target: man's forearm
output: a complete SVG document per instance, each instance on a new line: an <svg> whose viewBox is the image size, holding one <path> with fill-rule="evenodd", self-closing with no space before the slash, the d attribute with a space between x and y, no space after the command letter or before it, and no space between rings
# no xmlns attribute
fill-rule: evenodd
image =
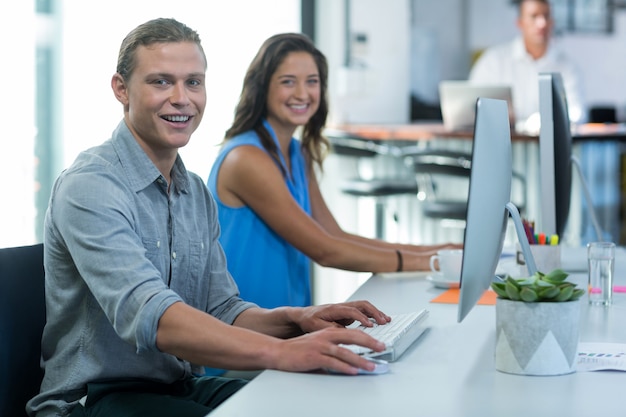
<svg viewBox="0 0 626 417"><path fill-rule="evenodd" d="M280 338L290 338L304 334L298 325L296 318L301 308L295 307L281 307L273 309L251 308L246 310L239 315L233 324L236 326L245 328Z"/></svg>

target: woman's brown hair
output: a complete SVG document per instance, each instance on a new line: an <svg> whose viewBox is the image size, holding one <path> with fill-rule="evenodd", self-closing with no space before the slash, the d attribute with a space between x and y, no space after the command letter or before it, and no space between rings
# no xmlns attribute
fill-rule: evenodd
<svg viewBox="0 0 626 417"><path fill-rule="evenodd" d="M322 136L322 130L326 122L328 111L327 93L328 73L328 66L326 58L306 35L298 33L285 33L272 36L265 41L251 63L245 76L239 102L236 108L234 121L231 127L226 131L225 140L230 139L237 135L253 129L259 136L262 144L276 162L281 166L277 148L268 131L263 125L263 121L267 116L267 98L271 77L290 52L307 52L313 57L319 73L320 87L320 103L316 112L303 128L301 140L303 150L306 154L308 160L317 164L321 170L324 155L329 146L328 140Z"/></svg>

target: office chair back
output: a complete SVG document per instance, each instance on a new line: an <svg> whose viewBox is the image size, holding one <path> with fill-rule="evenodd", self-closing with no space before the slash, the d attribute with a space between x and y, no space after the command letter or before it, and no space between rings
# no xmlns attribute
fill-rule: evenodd
<svg viewBox="0 0 626 417"><path fill-rule="evenodd" d="M40 365L42 332L45 324L44 273L43 262L43 244L29 246L0 249L0 416L15 417L26 416L25 403L38 393L43 375Z"/></svg>
<svg viewBox="0 0 626 417"><path fill-rule="evenodd" d="M421 148L419 149L406 149L405 154L405 163L412 168L416 176L420 193L418 197L421 201L423 213L426 217L438 219L465 220L467 209L467 198L471 168L471 152L442 149ZM516 205L521 213L525 212L526 204L526 180L523 174L513 172L514 182L519 183L523 201L516 201ZM450 185L454 179L454 185Z"/></svg>
<svg viewBox="0 0 626 417"><path fill-rule="evenodd" d="M617 112L615 106L594 106L589 109L589 123L617 123Z"/></svg>
<svg viewBox="0 0 626 417"><path fill-rule="evenodd" d="M469 186L469 180L471 169L471 154L460 151L433 149L428 148L407 152L404 162L415 171L420 192L418 196L421 201L423 213L426 217L442 219L465 220L467 208L467 194ZM457 181L456 185L450 190L450 183L453 179Z"/></svg>

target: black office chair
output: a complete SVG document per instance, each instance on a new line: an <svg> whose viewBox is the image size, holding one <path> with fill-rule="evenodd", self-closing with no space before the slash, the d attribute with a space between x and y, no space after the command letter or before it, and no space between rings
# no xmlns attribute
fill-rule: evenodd
<svg viewBox="0 0 626 417"><path fill-rule="evenodd" d="M617 114L615 106L601 106L592 106L589 110L589 123L617 123Z"/></svg>
<svg viewBox="0 0 626 417"><path fill-rule="evenodd" d="M41 348L41 338L46 319L45 313L43 251L43 244L0 249L0 416L13 417L26 416L25 403L39 392L43 372L40 366Z"/></svg>
<svg viewBox="0 0 626 417"><path fill-rule="evenodd" d="M405 162L415 173L419 189L418 198L421 202L424 216L436 219L446 219L460 221L466 221L467 201L471 168L471 154L467 152L443 149L419 148L405 148ZM526 186L525 177L515 171L512 178L521 185L523 200L515 202L520 213L525 212Z"/></svg>
<svg viewBox="0 0 626 417"><path fill-rule="evenodd" d="M465 220L467 207L467 193L471 168L471 155L460 151L433 149L424 149L411 152L405 156L405 162L415 173L419 189L418 198L421 202L424 216L431 218L461 220ZM451 192L445 192L453 186L449 181L456 180L456 184Z"/></svg>
<svg viewBox="0 0 626 417"><path fill-rule="evenodd" d="M377 177L368 179L357 177L346 180L340 185L341 191L345 194L357 197L367 197L375 199L375 236L380 239L386 239L385 224L386 204L389 197L404 195L417 195L418 186L414 176L395 177ZM402 154L400 147L389 143L361 138L338 131L326 130L325 134L331 143L331 152L343 157L353 157L359 159L371 159L378 156L389 155L400 158ZM396 213L393 218L398 221Z"/></svg>

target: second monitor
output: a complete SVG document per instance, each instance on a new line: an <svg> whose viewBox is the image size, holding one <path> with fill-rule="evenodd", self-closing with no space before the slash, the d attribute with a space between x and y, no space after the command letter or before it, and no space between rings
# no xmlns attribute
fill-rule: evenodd
<svg viewBox="0 0 626 417"><path fill-rule="evenodd" d="M589 215L593 224L598 242L603 240L603 235L593 207L591 196L579 163L572 153L572 142L571 129L566 94L562 78L559 73L539 73L539 99L541 124L539 138L541 193L541 210L540 225L543 232L551 234L563 235L569 215L571 201L572 175L573 167L578 172L582 187L583 195L586 201Z"/></svg>

